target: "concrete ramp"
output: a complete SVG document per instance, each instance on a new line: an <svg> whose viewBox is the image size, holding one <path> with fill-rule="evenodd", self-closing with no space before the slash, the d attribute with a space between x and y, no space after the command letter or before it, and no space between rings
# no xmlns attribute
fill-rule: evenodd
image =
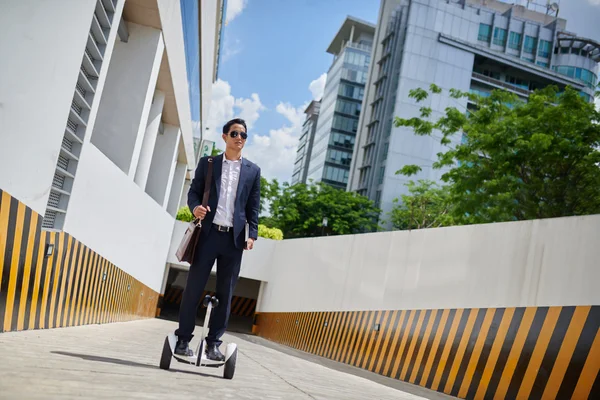
<svg viewBox="0 0 600 400"><path fill-rule="evenodd" d="M272 346L263 346L260 338L245 339L227 335L224 340L237 342L240 350L235 378L230 381L222 379L222 370L193 367L173 361L169 372L158 369L158 363L165 334L177 326L173 322L156 319L138 321L21 332L0 333L0 399L93 399L97 398L150 399L196 399L200 398L221 399L340 399L416 400L426 398L390 387L362 377L340 371L277 349ZM440 394L424 392L427 398L439 398Z"/></svg>

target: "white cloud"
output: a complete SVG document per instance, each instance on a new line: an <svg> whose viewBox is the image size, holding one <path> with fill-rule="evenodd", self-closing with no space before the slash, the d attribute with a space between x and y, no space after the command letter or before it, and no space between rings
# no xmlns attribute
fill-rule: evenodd
<svg viewBox="0 0 600 400"><path fill-rule="evenodd" d="M235 117L243 118L246 122L249 131L258 119L261 111L267 110L261 102L258 94L254 93L248 98L240 98L236 99L231 93L231 87L228 82L219 79L213 84L210 110L207 123L208 131L202 136L206 139L215 141L217 146L222 149L224 148L221 136L222 132L221 129L224 124Z"/></svg>
<svg viewBox="0 0 600 400"><path fill-rule="evenodd" d="M221 62L226 62L234 56L238 54L242 51L242 47L240 39L236 39L232 42L226 34L225 39L223 47L222 57Z"/></svg>
<svg viewBox="0 0 600 400"><path fill-rule="evenodd" d="M311 91L313 100L319 100L321 99L323 95L326 82L327 74L323 73L320 77L312 81L309 85L309 90Z"/></svg>
<svg viewBox="0 0 600 400"><path fill-rule="evenodd" d="M590 4L598 6L599 4L600 6L600 0L588 0Z"/></svg>
<svg viewBox="0 0 600 400"><path fill-rule="evenodd" d="M252 132L243 154L261 167L262 175L269 180L275 178L281 182L290 181L296 156L298 141L302 131L302 126L305 119L304 112L310 101L296 107L288 102L279 102L274 111L284 117L285 121L282 126L269 129L267 133L256 132L253 127L263 112L267 110L262 103L258 94L254 93L247 98L235 98L231 91L231 87L227 81L219 80L213 84L212 97L208 124L209 130L204 134L204 138L215 141L218 148L224 149L221 137L221 129L224 123L235 117L243 118L247 124L248 130ZM323 88L326 78L326 73L311 82L308 87L317 99L322 96Z"/></svg>
<svg viewBox="0 0 600 400"><path fill-rule="evenodd" d="M303 104L299 107L295 107L288 103L279 103L276 108L276 111L287 119L286 123L281 127L277 129L271 129L268 135L257 135L253 136L252 141L246 148L244 152L247 157L255 162L261 167L262 175L269 180L275 178L282 182L290 179L293 171L293 167L297 149L298 140L300 136L304 119L304 111L308 103Z"/></svg>
<svg viewBox="0 0 600 400"><path fill-rule="evenodd" d="M238 16L239 16L247 4L247 0L227 0L226 17L226 24L232 21Z"/></svg>

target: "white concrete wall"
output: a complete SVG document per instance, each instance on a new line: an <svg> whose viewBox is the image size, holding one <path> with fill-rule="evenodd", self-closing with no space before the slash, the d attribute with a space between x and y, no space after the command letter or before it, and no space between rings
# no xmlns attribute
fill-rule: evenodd
<svg viewBox="0 0 600 400"><path fill-rule="evenodd" d="M221 1L216 0L212 1L199 1L201 17L200 21L201 45L200 51L201 63L200 74L202 109L201 134L203 134L207 127L208 115L210 111L210 100L212 93L212 89L213 79L216 67L215 59L216 59L218 33L217 28L219 25L217 18L219 14L217 7L221 4Z"/></svg>
<svg viewBox="0 0 600 400"><path fill-rule="evenodd" d="M44 215L64 131L95 5L95 0L32 1L6 0L0 7L0 116L0 187L40 214Z"/></svg>
<svg viewBox="0 0 600 400"><path fill-rule="evenodd" d="M177 162L173 178L170 192L168 200L167 212L174 217L176 216L179 206L180 201L183 194L183 191L182 193L186 173L187 171L187 164L181 162Z"/></svg>
<svg viewBox="0 0 600 400"><path fill-rule="evenodd" d="M129 38L127 43L116 40L106 82L91 140L101 151L127 174L134 174L146 129L153 96L164 48L161 31L154 28L128 23Z"/></svg>
<svg viewBox="0 0 600 400"><path fill-rule="evenodd" d="M157 0L166 52L169 59L169 64L175 96L178 99L176 103L183 143L185 148L186 158L189 168L193 169L195 165L193 145L192 130L186 67L183 28L181 13L180 1L166 0ZM201 98L201 101L210 103L210 99Z"/></svg>
<svg viewBox="0 0 600 400"><path fill-rule="evenodd" d="M150 197L99 150L89 142L82 151L77 178L74 185L64 230L155 291L160 292L174 220L167 212Z"/></svg>
<svg viewBox="0 0 600 400"><path fill-rule="evenodd" d="M134 180L143 189L145 189L150 169L156 141L161 120L165 97L164 93L157 90L154 95L153 101L151 105L146 128L139 157Z"/></svg>
<svg viewBox="0 0 600 400"><path fill-rule="evenodd" d="M577 305L600 305L600 267L600 215L412 231L402 231L310 239L286 240L270 244L261 240L256 243L256 253L243 259L243 271L257 271L255 279L267 281L259 309L264 312L393 309Z"/></svg>
<svg viewBox="0 0 600 400"><path fill-rule="evenodd" d="M178 144L180 140L180 131L178 127L164 124L164 133L157 136L148 179L146 186L146 192L165 209L166 207L175 169Z"/></svg>

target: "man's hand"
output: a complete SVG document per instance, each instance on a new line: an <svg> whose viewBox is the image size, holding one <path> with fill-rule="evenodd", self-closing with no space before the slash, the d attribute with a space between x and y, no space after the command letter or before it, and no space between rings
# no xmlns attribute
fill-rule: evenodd
<svg viewBox="0 0 600 400"><path fill-rule="evenodd" d="M245 250L251 250L253 249L254 239L250 238L249 238L246 243Z"/></svg>
<svg viewBox="0 0 600 400"><path fill-rule="evenodd" d="M207 211L210 212L210 208L208 205L206 208L201 205L196 207L195 206L193 213L195 217L200 219L201 220L205 218Z"/></svg>

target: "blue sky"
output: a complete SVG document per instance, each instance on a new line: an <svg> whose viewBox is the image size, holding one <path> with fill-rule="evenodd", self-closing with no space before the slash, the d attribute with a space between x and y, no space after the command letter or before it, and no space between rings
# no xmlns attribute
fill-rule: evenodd
<svg viewBox="0 0 600 400"><path fill-rule="evenodd" d="M268 179L277 178L283 182L291 178L297 143L304 118L303 111L312 98L319 99L325 82L325 74L331 64L333 55L326 53L326 49L346 17L350 15L376 24L381 0L227 0L227 21L221 46L221 58L218 81L214 84L208 125L210 129L204 137L216 141L218 148L223 148L219 130L227 120L241 115L249 125L249 139L243 154L261 166L263 175ZM567 30L574 31L581 35L600 40L600 24L596 23L600 12L600 0L563 0L561 4L560 17L568 19Z"/></svg>
<svg viewBox="0 0 600 400"><path fill-rule="evenodd" d="M295 156L296 144L304 117L304 107L321 91L324 84L324 76L332 62L334 57L325 51L348 14L376 24L380 1L372 0L228 0L227 24L224 30L219 71L219 80L214 86L209 124L211 131L208 136L217 141L217 146L221 145L221 140L217 135L224 121L232 116L241 116L250 122L249 133L250 137L244 155L261 165L264 177L290 180Z"/></svg>

